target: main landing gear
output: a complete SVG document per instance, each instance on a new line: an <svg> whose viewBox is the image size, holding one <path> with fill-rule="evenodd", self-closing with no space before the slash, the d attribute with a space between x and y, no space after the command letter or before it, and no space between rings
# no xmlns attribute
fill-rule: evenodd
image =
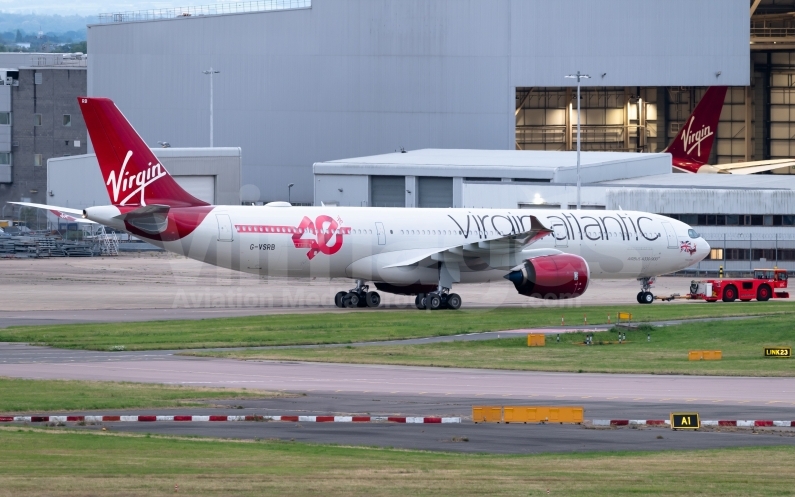
<svg viewBox="0 0 795 497"><path fill-rule="evenodd" d="M380 306L381 300L380 295L374 291L369 291L369 286L365 284L364 280L356 280L356 287L347 292L343 291L339 292L335 295L335 305L340 308L349 308L364 307L375 308Z"/></svg>
<svg viewBox="0 0 795 497"><path fill-rule="evenodd" d="M424 294L418 294L415 299L415 306L421 310L428 309L432 310L447 309L458 310L462 303L461 297L455 293L449 293L449 289L445 288L441 288L435 292Z"/></svg>
<svg viewBox="0 0 795 497"><path fill-rule="evenodd" d="M641 304L649 304L653 303L655 299L654 295L650 292L651 286L654 282L654 277L648 277L644 278L639 278L638 280L641 285L641 291L637 295L637 302Z"/></svg>

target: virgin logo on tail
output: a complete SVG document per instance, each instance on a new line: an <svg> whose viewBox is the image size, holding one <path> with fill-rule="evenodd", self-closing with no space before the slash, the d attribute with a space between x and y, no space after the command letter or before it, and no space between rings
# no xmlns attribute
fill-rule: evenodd
<svg viewBox="0 0 795 497"><path fill-rule="evenodd" d="M685 151L688 155L692 153L695 148L698 147L697 156L702 157L701 148L701 143L714 134L711 127L703 124L701 129L695 132L691 131L692 124L695 120L695 116L691 116L690 120L687 127L682 134L682 140L684 145Z"/></svg>
<svg viewBox="0 0 795 497"><path fill-rule="evenodd" d="M128 151L126 155L118 175L113 170L109 173L106 186L111 186L113 193L113 204L124 206L128 202L136 195L140 193L140 205L145 207L145 187L160 179L168 174L159 162L154 164L150 162L147 168L133 175L126 170L129 160L133 155L133 151ZM120 195L126 195L123 199L119 202Z"/></svg>

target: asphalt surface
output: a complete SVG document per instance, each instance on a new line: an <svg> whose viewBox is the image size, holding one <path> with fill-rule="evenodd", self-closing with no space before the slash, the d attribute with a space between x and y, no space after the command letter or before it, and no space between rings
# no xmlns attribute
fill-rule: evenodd
<svg viewBox="0 0 795 497"><path fill-rule="evenodd" d="M795 378L742 378L636 375L598 375L284 362L273 361L251 362L174 356L172 351L136 352L97 352L64 350L13 344L0 344L0 376L47 379L74 379L151 382L197 386L231 387L289 392L295 394L271 399L219 401L206 408L105 411L101 414L209 414L314 415L471 416L471 405L576 405L585 407L587 419L665 419L671 411L693 410L701 413L703 419L795 419ZM105 423L101 426L118 431L251 439L273 439L328 443L468 452L522 453L618 450L663 450L794 444L793 429L751 431L734 429L676 432L660 428L594 428L564 425L476 425L467 420L459 425L349 424L324 424L278 422L210 423ZM99 424L80 429L99 429Z"/></svg>
<svg viewBox="0 0 795 497"><path fill-rule="evenodd" d="M597 429L574 425L463 424L459 425L300 423L265 422L261 423L217 423L202 427L195 423L104 423L112 431L162 434L182 436L204 436L239 439L268 439L314 443L325 443L473 453L509 453L522 454L600 451L643 451L727 448L731 447L795 445L795 437L772 431L766 433L705 431L697 432L675 432L661 428L645 428ZM99 426L83 428L97 430Z"/></svg>
<svg viewBox="0 0 795 497"><path fill-rule="evenodd" d="M54 349L3 343L0 347L0 376L52 379L67 379L144 382L305 392L406 394L448 397L479 397L523 399L613 400L629 403L640 401L663 402L700 402L795 406L795 378L706 377L696 376L584 374L373 365L306 363L287 361L244 361L176 356L168 352L92 352Z"/></svg>

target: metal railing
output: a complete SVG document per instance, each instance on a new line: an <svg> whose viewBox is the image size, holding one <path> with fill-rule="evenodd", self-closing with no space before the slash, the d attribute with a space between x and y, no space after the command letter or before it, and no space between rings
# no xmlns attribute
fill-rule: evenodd
<svg viewBox="0 0 795 497"><path fill-rule="evenodd" d="M256 12L300 9L311 8L311 0L261 0L257 1L241 2L198 6L157 9L98 14L99 24L129 22L138 22L165 19L170 19L201 16L210 16Z"/></svg>
<svg viewBox="0 0 795 497"><path fill-rule="evenodd" d="M87 67L87 56L83 54L78 55L72 54L52 53L54 54L38 54L31 56L31 67L60 67L64 66L77 67Z"/></svg>

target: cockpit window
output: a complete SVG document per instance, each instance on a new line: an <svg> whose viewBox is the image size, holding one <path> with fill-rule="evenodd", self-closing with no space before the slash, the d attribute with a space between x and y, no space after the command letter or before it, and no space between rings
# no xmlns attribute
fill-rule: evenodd
<svg viewBox="0 0 795 497"><path fill-rule="evenodd" d="M695 239L700 238L700 234L693 229L689 229L688 231L688 235L691 239Z"/></svg>

